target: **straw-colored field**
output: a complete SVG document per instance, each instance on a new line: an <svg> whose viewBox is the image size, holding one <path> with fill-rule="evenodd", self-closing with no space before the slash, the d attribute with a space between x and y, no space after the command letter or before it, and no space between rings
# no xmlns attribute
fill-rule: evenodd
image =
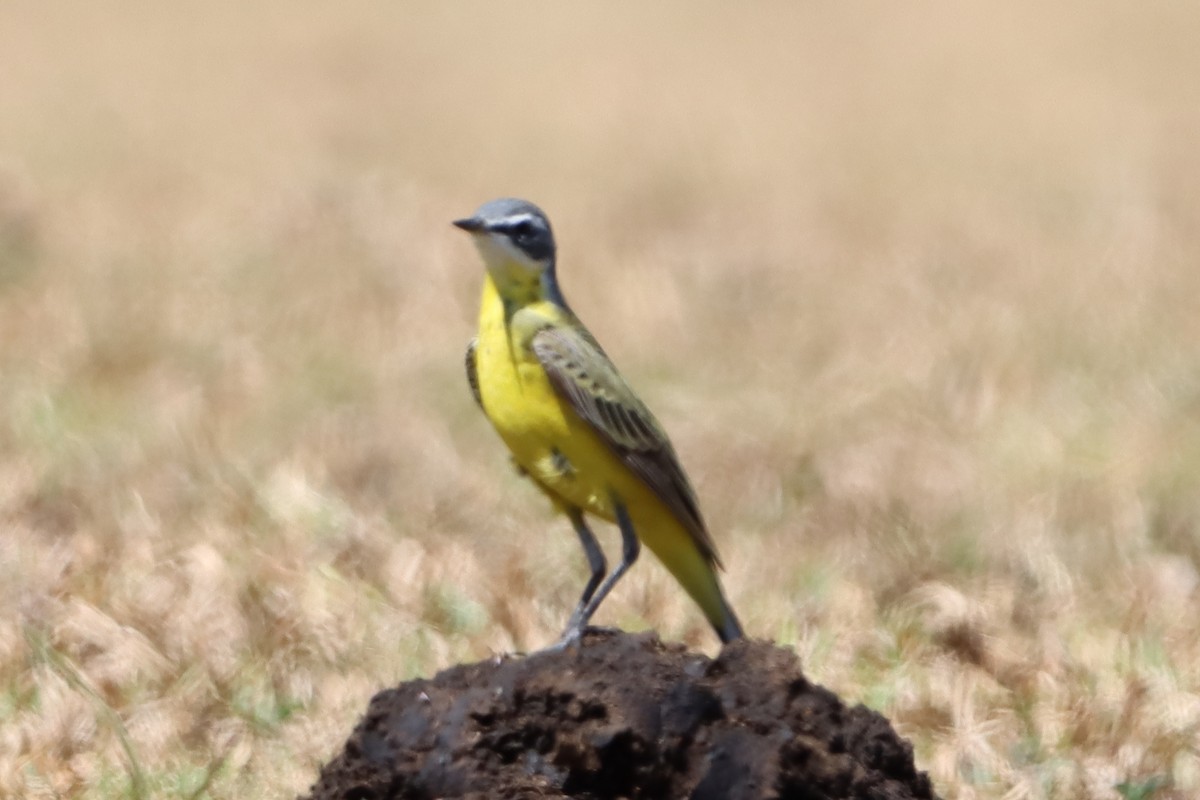
<svg viewBox="0 0 1200 800"><path fill-rule="evenodd" d="M461 366L482 269L465 236L447 224L495 195L526 195L556 222L565 294L673 435L728 566L724 581L750 633L794 646L813 679L890 716L947 798L1185 798L1200 792L1200 6L1184 3L1012 5L985 14L956 5L567 5L243 4L15 4L0 9L0 797L286 797L305 790L377 689L461 661L550 643L564 622L586 575L573 533L517 475L468 394ZM648 554L596 619L716 649L700 615Z"/></svg>

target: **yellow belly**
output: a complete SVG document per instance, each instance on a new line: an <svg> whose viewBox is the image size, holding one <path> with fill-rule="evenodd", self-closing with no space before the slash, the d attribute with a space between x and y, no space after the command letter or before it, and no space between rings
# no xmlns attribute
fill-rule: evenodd
<svg viewBox="0 0 1200 800"><path fill-rule="evenodd" d="M629 481L618 473L625 470L611 451L558 396L541 366L522 343L510 341L501 306L497 314L483 314L476 354L476 366L482 402L486 414L510 450L516 462L556 501L609 519L613 519L612 494Z"/></svg>

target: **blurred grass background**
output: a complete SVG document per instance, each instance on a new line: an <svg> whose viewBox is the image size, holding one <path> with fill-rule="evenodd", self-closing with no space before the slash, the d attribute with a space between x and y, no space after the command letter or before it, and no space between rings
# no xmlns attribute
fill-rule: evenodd
<svg viewBox="0 0 1200 800"><path fill-rule="evenodd" d="M482 271L475 253L448 222L496 195L528 196L556 223L565 293L673 435L729 568L724 581L750 633L794 646L812 678L891 717L946 797L1191 797L1200 791L1200 356L1200 50L1200 8L1177 3L728 5L376 4L14 4L0 8L0 792L13 797L266 797L304 792L378 688L467 659L545 645L559 632L585 576L574 535L518 477L468 394L461 368ZM712 634L666 574L647 557L597 619L715 649Z"/></svg>

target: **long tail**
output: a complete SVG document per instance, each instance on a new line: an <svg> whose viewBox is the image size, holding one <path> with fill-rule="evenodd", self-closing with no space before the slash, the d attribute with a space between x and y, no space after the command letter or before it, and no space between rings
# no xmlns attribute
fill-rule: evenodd
<svg viewBox="0 0 1200 800"><path fill-rule="evenodd" d="M723 644L744 637L744 632L735 613L718 585L717 590L719 602L716 615L705 609L706 616L718 635Z"/></svg>
<svg viewBox="0 0 1200 800"><path fill-rule="evenodd" d="M718 567L710 561L695 547L673 547L669 551L651 546L659 558L701 609L723 643L744 637L744 633L736 614L725 595L718 576ZM682 526L678 533L683 534Z"/></svg>

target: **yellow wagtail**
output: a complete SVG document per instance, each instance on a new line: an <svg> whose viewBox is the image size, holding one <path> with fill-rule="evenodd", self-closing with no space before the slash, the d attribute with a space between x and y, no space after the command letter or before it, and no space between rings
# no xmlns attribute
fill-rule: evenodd
<svg viewBox="0 0 1200 800"><path fill-rule="evenodd" d="M511 451L516 463L571 521L585 552L592 573L561 640L564 644L578 638L602 600L637 558L643 540L697 603L724 643L743 636L741 627L722 590L717 574L720 562L701 515L695 494L663 429L621 376L594 338L567 305L556 280L555 244L548 219L538 207L526 201L504 198L486 203L471 216L453 223L471 234L486 266L478 333L466 353L467 374L476 400ZM606 580L605 556L583 518L586 512L618 524L622 538L622 561Z"/></svg>

